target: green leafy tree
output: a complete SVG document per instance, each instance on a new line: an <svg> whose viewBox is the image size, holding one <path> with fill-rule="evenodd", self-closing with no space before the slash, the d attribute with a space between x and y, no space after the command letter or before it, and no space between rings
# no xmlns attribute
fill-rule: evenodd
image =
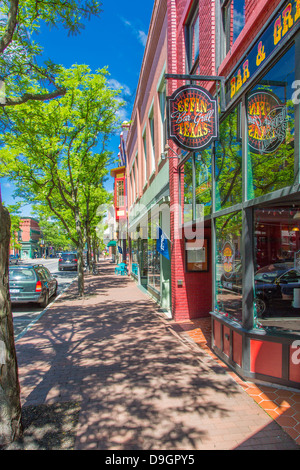
<svg viewBox="0 0 300 470"><path fill-rule="evenodd" d="M78 255L78 295L84 295L83 252L86 221L90 227L90 217L96 214L96 206L107 201L107 193L103 189L102 184L110 154L106 149L109 137L120 125L117 116L117 112L122 104L118 97L119 92L107 87L107 72L105 68L92 75L86 65L77 65L69 69L62 70L59 75L59 82L66 84L67 92L57 100L48 102L32 101L19 106L9 112L13 130L3 135L4 146L1 150L1 159L5 164L5 172L18 186L18 195L29 202L45 201L54 215L62 224L77 249ZM92 153L95 148L100 149L100 153Z"/></svg>
<svg viewBox="0 0 300 470"><path fill-rule="evenodd" d="M42 52L40 46L32 41L32 33L37 32L42 22L52 26L59 24L66 28L72 35L78 33L84 25L83 20L88 18L92 15L99 15L101 11L101 3L95 0L2 0L0 4L0 123L3 128L11 128L10 109L29 102L41 102L63 96L66 92L66 84L56 79L57 74L62 68L49 61L40 66L37 59ZM4 364L0 364L0 447L9 443L21 436L22 432L20 397L16 354L14 342L13 323L9 293L8 270L8 258L10 239L11 222L8 210L4 208L0 198L0 346Z"/></svg>

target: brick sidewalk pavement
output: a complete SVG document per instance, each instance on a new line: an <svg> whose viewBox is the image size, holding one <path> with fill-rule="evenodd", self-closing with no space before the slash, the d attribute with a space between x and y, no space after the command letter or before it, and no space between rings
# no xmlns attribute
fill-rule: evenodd
<svg viewBox="0 0 300 470"><path fill-rule="evenodd" d="M211 356L204 350L182 339L170 321L160 312L158 307L127 277L114 275L114 265L106 261L101 263L99 276L86 276L86 295L84 299L76 298L76 283L46 311L38 323L17 342L17 351L23 411L30 407L53 406L68 410L68 403L78 408L73 449L78 450L98 449L107 450L165 450L252 449L300 449L295 442L245 391L241 385Z"/></svg>

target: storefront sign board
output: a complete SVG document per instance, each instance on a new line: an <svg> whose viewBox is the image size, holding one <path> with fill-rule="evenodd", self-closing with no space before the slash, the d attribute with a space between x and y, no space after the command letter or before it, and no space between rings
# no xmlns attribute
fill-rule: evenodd
<svg viewBox="0 0 300 470"><path fill-rule="evenodd" d="M218 135L218 123L217 102L206 89L196 85L184 85L176 90L168 100L168 105L167 109L168 115L168 138L174 141L179 148L190 151L199 151L210 145L212 141L217 139Z"/></svg>
<svg viewBox="0 0 300 470"><path fill-rule="evenodd" d="M287 3L281 8L253 46L241 62L229 79L228 83L227 100L231 101L244 87L261 69L264 65L269 57L278 49L287 36L294 32L300 27L300 0L294 0Z"/></svg>

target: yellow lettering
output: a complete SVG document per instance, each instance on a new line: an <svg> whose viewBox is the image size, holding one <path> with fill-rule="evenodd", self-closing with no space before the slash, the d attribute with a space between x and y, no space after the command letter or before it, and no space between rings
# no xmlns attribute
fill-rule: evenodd
<svg viewBox="0 0 300 470"><path fill-rule="evenodd" d="M189 100L187 97L184 101L184 109L187 113L189 109Z"/></svg>
<svg viewBox="0 0 300 470"><path fill-rule="evenodd" d="M265 58L266 57L264 47L262 41L261 41L258 46L258 54L256 60L256 64L258 67Z"/></svg>
<svg viewBox="0 0 300 470"><path fill-rule="evenodd" d="M182 99L181 101L179 101L177 106L178 110L178 111L182 112L184 110L183 105Z"/></svg>
<svg viewBox="0 0 300 470"><path fill-rule="evenodd" d="M196 137L195 132L195 123L190 123L190 137L194 137L192 138Z"/></svg>
<svg viewBox="0 0 300 470"><path fill-rule="evenodd" d="M241 88L242 84L241 70L239 70L238 73L237 77L236 90L237 91Z"/></svg>
<svg viewBox="0 0 300 470"><path fill-rule="evenodd" d="M236 92L236 81L234 76L231 81L231 97L232 99L235 94Z"/></svg>
<svg viewBox="0 0 300 470"><path fill-rule="evenodd" d="M191 98L190 101L190 112L193 113L195 105L195 98Z"/></svg>
<svg viewBox="0 0 300 470"><path fill-rule="evenodd" d="M282 14L283 18L283 25L282 36L284 36L289 30L293 25L293 19L291 14L292 12L292 6L290 2L285 9Z"/></svg>
<svg viewBox="0 0 300 470"><path fill-rule="evenodd" d="M184 124L184 135L185 137L189 137L189 123L187 122L185 123Z"/></svg>
<svg viewBox="0 0 300 470"><path fill-rule="evenodd" d="M300 0L296 0L296 13L294 19L295 23L300 17Z"/></svg>
<svg viewBox="0 0 300 470"><path fill-rule="evenodd" d="M274 45L277 45L281 39L281 33L282 29L281 22L281 17L279 17L276 21L274 27Z"/></svg>
<svg viewBox="0 0 300 470"><path fill-rule="evenodd" d="M243 83L244 83L248 80L250 76L249 67L249 62L247 59L243 65Z"/></svg>

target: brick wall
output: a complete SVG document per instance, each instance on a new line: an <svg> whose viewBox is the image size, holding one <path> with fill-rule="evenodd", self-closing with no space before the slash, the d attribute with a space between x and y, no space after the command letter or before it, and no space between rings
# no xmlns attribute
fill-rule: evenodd
<svg viewBox="0 0 300 470"><path fill-rule="evenodd" d="M170 196L171 208L176 209L171 211L171 245L172 312L173 318L177 321L183 321L195 318L208 316L211 309L211 263L209 273L196 273L186 272L185 265L185 244L183 235L179 230L179 195L180 191L179 182L179 176L176 159L169 159ZM186 73L185 66L186 51L185 46L185 23L192 6L192 1L180 0L168 0L168 73L174 73L179 74ZM212 31L214 27L211 20L213 13L210 2L201 1L202 14L209 15L210 20L207 29L207 44L204 49L208 52L203 56L202 63L206 74L212 74L212 68L214 64L214 53ZM183 82L168 79L168 93L169 97ZM169 140L170 146L176 151L176 146ZM205 236L210 237L210 230L206 230ZM175 155L170 151L170 157Z"/></svg>

